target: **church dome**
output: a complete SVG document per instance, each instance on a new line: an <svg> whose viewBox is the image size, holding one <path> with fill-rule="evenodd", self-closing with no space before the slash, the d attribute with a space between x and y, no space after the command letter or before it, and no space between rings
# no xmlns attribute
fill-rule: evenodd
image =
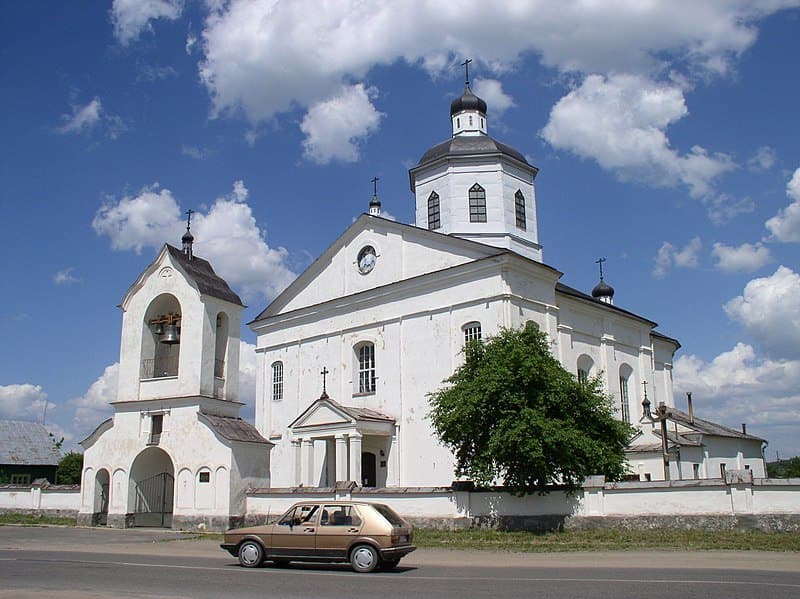
<svg viewBox="0 0 800 599"><path fill-rule="evenodd" d="M530 166L526 159L520 152L509 146L495 140L486 134L478 136L456 136L429 149L419 160L418 167L445 157L476 155L504 155Z"/></svg>
<svg viewBox="0 0 800 599"><path fill-rule="evenodd" d="M475 110L486 116L487 109L487 105L485 101L474 94L468 84L467 84L463 93L461 96L452 101L450 113L451 117L460 112L470 110Z"/></svg>
<svg viewBox="0 0 800 599"><path fill-rule="evenodd" d="M599 283L594 287L591 293L592 297L597 299L608 298L613 298L615 292L614 288L608 285L602 278Z"/></svg>

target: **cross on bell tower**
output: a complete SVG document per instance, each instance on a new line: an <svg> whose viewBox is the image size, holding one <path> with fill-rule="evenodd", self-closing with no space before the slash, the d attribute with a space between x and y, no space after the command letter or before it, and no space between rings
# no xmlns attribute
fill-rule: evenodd
<svg viewBox="0 0 800 599"><path fill-rule="evenodd" d="M377 183L380 179L378 177L374 177L371 181L373 184L373 196L369 204L369 214L375 216L379 216L381 211L381 203L378 198L377 189Z"/></svg>

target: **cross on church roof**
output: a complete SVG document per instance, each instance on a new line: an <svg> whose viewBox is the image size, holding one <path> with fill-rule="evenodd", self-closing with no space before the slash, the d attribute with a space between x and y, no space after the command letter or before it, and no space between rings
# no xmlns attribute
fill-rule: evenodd
<svg viewBox="0 0 800 599"><path fill-rule="evenodd" d="M600 278L602 282L603 279L603 264L607 259L604 257L602 257L597 260L594 262L599 264L600 274Z"/></svg>
<svg viewBox="0 0 800 599"><path fill-rule="evenodd" d="M323 379L323 389L322 393L321 398L327 398L328 396L326 390L326 378L328 373L329 375L329 369L328 371L327 367L323 367L323 369L320 374L322 375Z"/></svg>
<svg viewBox="0 0 800 599"><path fill-rule="evenodd" d="M469 65L472 61L472 59L468 58L461 64L461 65L465 67L466 75L466 80L465 82L468 87L469 84Z"/></svg>
<svg viewBox="0 0 800 599"><path fill-rule="evenodd" d="M373 183L373 190L374 192L373 194L376 198L377 196L377 183L380 179L377 177L372 177L374 178L370 181Z"/></svg>

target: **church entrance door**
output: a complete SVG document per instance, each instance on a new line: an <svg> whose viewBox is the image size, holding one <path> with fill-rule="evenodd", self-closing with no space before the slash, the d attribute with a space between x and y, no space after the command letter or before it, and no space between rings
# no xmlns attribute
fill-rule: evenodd
<svg viewBox="0 0 800 599"><path fill-rule="evenodd" d="M107 526L107 519L109 503L109 491L110 487L109 480L109 472L105 469L100 469L97 474L95 480L94 524L100 526Z"/></svg>
<svg viewBox="0 0 800 599"><path fill-rule="evenodd" d="M377 487L377 478L376 455L373 453L363 451L361 459L361 470L362 486L367 487Z"/></svg>
<svg viewBox="0 0 800 599"><path fill-rule="evenodd" d="M174 498L174 470L172 461L166 452L156 447L149 447L140 453L134 461L131 471L131 494L129 498L129 509L133 517L133 527L171 527Z"/></svg>

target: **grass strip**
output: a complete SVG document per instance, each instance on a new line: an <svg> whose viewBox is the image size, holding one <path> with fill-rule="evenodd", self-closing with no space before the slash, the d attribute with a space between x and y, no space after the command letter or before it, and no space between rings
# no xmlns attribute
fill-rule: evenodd
<svg viewBox="0 0 800 599"><path fill-rule="evenodd" d="M0 525L6 524L25 525L33 526L40 525L51 525L72 526L76 526L76 518L62 517L56 517L43 515L39 516L31 514L20 514L10 513L8 514L0 514Z"/></svg>
<svg viewBox="0 0 800 599"><path fill-rule="evenodd" d="M473 529L446 531L427 529L415 529L414 542L418 547L521 552L545 552L653 550L717 550L800 551L800 533L770 533L758 531L646 530L591 530L544 533L528 532L508 532L484 529Z"/></svg>

